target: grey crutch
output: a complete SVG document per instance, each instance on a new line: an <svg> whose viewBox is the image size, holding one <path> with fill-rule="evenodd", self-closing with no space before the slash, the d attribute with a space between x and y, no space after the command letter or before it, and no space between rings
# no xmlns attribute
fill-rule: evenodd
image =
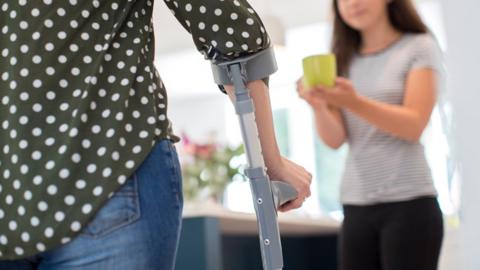
<svg viewBox="0 0 480 270"><path fill-rule="evenodd" d="M259 235L263 266L264 270L275 270L283 268L283 258L279 230L277 220L277 209L283 204L296 198L298 193L287 183L280 181L271 181L266 173L266 168L263 157L255 118L253 101L246 86L247 82L265 78L272 74L277 70L277 66L274 55L273 48L269 48L255 55L227 62L219 63L212 63L212 68L215 82L219 85L234 85L236 98L235 105L235 109L239 119L248 164L248 168L246 174L250 181L259 230Z"/></svg>

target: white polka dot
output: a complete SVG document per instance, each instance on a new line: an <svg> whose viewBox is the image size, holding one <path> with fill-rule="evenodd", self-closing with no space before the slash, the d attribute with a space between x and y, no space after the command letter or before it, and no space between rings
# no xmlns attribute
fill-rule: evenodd
<svg viewBox="0 0 480 270"><path fill-rule="evenodd" d="M39 225L40 223L39 219L37 217L33 216L30 220L31 225L35 227Z"/></svg>
<svg viewBox="0 0 480 270"><path fill-rule="evenodd" d="M78 179L75 185L77 189L82 189L86 187L86 182L84 180L80 179L79 181Z"/></svg>
<svg viewBox="0 0 480 270"><path fill-rule="evenodd" d="M8 194L5 198L5 202L10 205L13 203L13 196L9 194L9 196Z"/></svg>
<svg viewBox="0 0 480 270"><path fill-rule="evenodd" d="M21 237L22 241L27 242L30 240L30 236L28 232L23 232L21 235Z"/></svg>
<svg viewBox="0 0 480 270"><path fill-rule="evenodd" d="M79 49L77 44L70 44L70 51L75 52L79 51L77 50Z"/></svg>
<svg viewBox="0 0 480 270"><path fill-rule="evenodd" d="M79 163L81 159L81 158L80 154L76 153L72 155L72 161L75 163Z"/></svg>
<svg viewBox="0 0 480 270"><path fill-rule="evenodd" d="M31 200L32 198L32 192L28 190L24 192L24 196L25 200Z"/></svg>
<svg viewBox="0 0 480 270"><path fill-rule="evenodd" d="M58 58L58 62L61 63L66 63L67 61L67 60L66 56L62 55L61 54Z"/></svg>
<svg viewBox="0 0 480 270"><path fill-rule="evenodd" d="M66 32L62 31L61 31L59 33L58 31L57 37L62 40L66 39Z"/></svg>
<svg viewBox="0 0 480 270"><path fill-rule="evenodd" d="M18 226L16 222L17 221L13 221L13 220L9 222L9 228L11 231L15 231L16 230Z"/></svg>
<svg viewBox="0 0 480 270"><path fill-rule="evenodd" d="M91 174L95 172L97 168L98 167L94 164L89 164L87 167L87 172Z"/></svg>
<svg viewBox="0 0 480 270"><path fill-rule="evenodd" d="M62 169L59 174L60 178L65 179L69 177L70 173L71 172L67 169Z"/></svg>
<svg viewBox="0 0 480 270"><path fill-rule="evenodd" d="M44 233L47 238L51 238L53 236L54 232L54 231L51 227L47 227L44 232Z"/></svg>
<svg viewBox="0 0 480 270"><path fill-rule="evenodd" d="M134 161L130 160L126 162L125 165L126 168L131 169L133 168L135 164Z"/></svg>
<svg viewBox="0 0 480 270"><path fill-rule="evenodd" d="M33 179L33 183L36 185L40 185L43 181L43 177L39 175L35 176ZM25 198L26 200L27 198L26 192L24 196ZM30 195L29 197L31 198L31 193L29 193Z"/></svg>
<svg viewBox="0 0 480 270"><path fill-rule="evenodd" d="M55 195L56 194L58 189L57 186L53 185L49 185L51 186L48 186L47 190L48 194L53 195Z"/></svg>
<svg viewBox="0 0 480 270"><path fill-rule="evenodd" d="M23 77L27 77L29 74L29 70L25 68L23 68L22 70L21 68L20 75Z"/></svg>
<svg viewBox="0 0 480 270"><path fill-rule="evenodd" d="M110 176L112 172L113 171L109 168L105 168L102 173L102 176L106 178Z"/></svg>
<svg viewBox="0 0 480 270"><path fill-rule="evenodd" d="M91 56L84 56L83 58L83 62L87 64L89 64L93 61L92 60Z"/></svg>
<svg viewBox="0 0 480 270"><path fill-rule="evenodd" d="M28 45L24 45L26 44L20 46L20 50L22 53L26 53L30 50L29 49Z"/></svg>
<svg viewBox="0 0 480 270"><path fill-rule="evenodd" d="M55 220L59 222L63 221L65 217L65 214L63 212L59 211L57 211L54 216Z"/></svg>
<svg viewBox="0 0 480 270"><path fill-rule="evenodd" d="M39 9L35 8L31 10L31 15L34 17L36 17L40 14Z"/></svg>
<svg viewBox="0 0 480 270"><path fill-rule="evenodd" d="M136 154L140 153L142 148L140 148L142 147L138 145L134 147L133 146L132 152Z"/></svg>
<svg viewBox="0 0 480 270"><path fill-rule="evenodd" d="M64 79L61 79L59 83L60 87L64 88L68 87L68 81Z"/></svg>
<svg viewBox="0 0 480 270"><path fill-rule="evenodd" d="M81 226L80 222L77 221L73 221L75 222L72 222L70 227L72 231L76 231L75 232L80 230Z"/></svg>
<svg viewBox="0 0 480 270"><path fill-rule="evenodd" d="M67 237L65 237L61 239L61 243L64 244L65 244L71 241L71 239Z"/></svg>
<svg viewBox="0 0 480 270"><path fill-rule="evenodd" d="M57 9L57 14L60 16L65 16L66 12L65 9L61 8Z"/></svg>
<svg viewBox="0 0 480 270"><path fill-rule="evenodd" d="M25 215L26 212L25 207L21 206L19 206L17 210L18 214L21 216Z"/></svg>
<svg viewBox="0 0 480 270"><path fill-rule="evenodd" d="M52 160L51 160L47 162L45 166L46 169L50 170L54 168L55 166L55 162Z"/></svg>
<svg viewBox="0 0 480 270"><path fill-rule="evenodd" d="M23 255L24 254L24 250L20 247L15 247L15 253L18 255Z"/></svg>
<svg viewBox="0 0 480 270"><path fill-rule="evenodd" d="M48 19L47 18L44 22L44 25L48 28L52 28L54 24L52 20Z"/></svg>
<svg viewBox="0 0 480 270"><path fill-rule="evenodd" d="M41 57L38 55L34 55L32 58L33 63L36 64L40 64L42 61L42 57Z"/></svg>
<svg viewBox="0 0 480 270"><path fill-rule="evenodd" d="M21 21L19 25L21 29L25 30L26 29L28 28L28 22L24 21Z"/></svg>
<svg viewBox="0 0 480 270"><path fill-rule="evenodd" d="M18 180L14 180L13 185L14 189L18 190L21 186L21 184L19 180L17 179Z"/></svg>
<svg viewBox="0 0 480 270"><path fill-rule="evenodd" d="M40 201L37 206L39 207L37 208L41 211L46 211L48 208L48 204L44 201Z"/></svg>
<svg viewBox="0 0 480 270"><path fill-rule="evenodd" d="M4 235L0 235L0 244L5 245L8 243L8 240L6 236Z"/></svg>
<svg viewBox="0 0 480 270"><path fill-rule="evenodd" d="M52 67L47 67L46 72L46 74L51 76L55 74L55 69Z"/></svg>
<svg viewBox="0 0 480 270"><path fill-rule="evenodd" d="M91 145L91 144L90 140L86 139L85 138L82 142L82 144L83 148L88 149Z"/></svg>
<svg viewBox="0 0 480 270"><path fill-rule="evenodd" d="M117 178L117 182L121 185L122 185L126 182L127 178L125 175L121 175Z"/></svg>
<svg viewBox="0 0 480 270"><path fill-rule="evenodd" d="M55 143L55 139L50 137L45 140L45 145L50 146L51 146ZM55 118L53 117L48 117L47 122L47 123L51 123L55 122Z"/></svg>
<svg viewBox="0 0 480 270"><path fill-rule="evenodd" d="M55 47L54 47L53 43L49 43L51 42L47 43L45 46L45 49L48 51L53 51Z"/></svg>
<svg viewBox="0 0 480 270"><path fill-rule="evenodd" d="M92 209L92 205L90 204L86 204L82 207L82 211L84 214L88 214L90 213Z"/></svg>
<svg viewBox="0 0 480 270"><path fill-rule="evenodd" d="M37 250L41 252L45 251L46 249L45 245L42 243L37 243L36 246Z"/></svg>
<svg viewBox="0 0 480 270"><path fill-rule="evenodd" d="M93 195L98 196L100 196L102 194L103 190L104 189L100 186L96 186L93 190Z"/></svg>
<svg viewBox="0 0 480 270"><path fill-rule="evenodd" d="M67 205L73 205L75 202L75 197L72 195L69 195L65 196L64 200Z"/></svg>

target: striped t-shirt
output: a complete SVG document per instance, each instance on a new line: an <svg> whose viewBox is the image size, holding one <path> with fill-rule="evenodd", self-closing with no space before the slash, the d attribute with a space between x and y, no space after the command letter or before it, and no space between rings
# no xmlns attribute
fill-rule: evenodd
<svg viewBox="0 0 480 270"><path fill-rule="evenodd" d="M411 142L389 134L351 112L343 109L342 114L345 122L349 150L341 187L341 200L343 204L367 205L376 203L401 201L427 195L436 195L429 166L426 160L422 144L418 142ZM357 55L353 58L349 71L349 78L360 95L382 102L401 105L403 102L407 76L412 69L430 68L436 71L441 71L440 49L431 34L404 34L400 39L387 48L375 54Z"/></svg>

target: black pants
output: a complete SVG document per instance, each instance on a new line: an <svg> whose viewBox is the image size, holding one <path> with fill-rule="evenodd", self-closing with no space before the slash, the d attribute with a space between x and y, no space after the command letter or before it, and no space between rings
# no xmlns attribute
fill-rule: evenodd
<svg viewBox="0 0 480 270"><path fill-rule="evenodd" d="M436 199L431 197L425 197L402 202L386 203L364 206L343 205L345 218L342 226L339 245L340 249L340 270L436 270L443 236L443 223L442 214Z"/></svg>

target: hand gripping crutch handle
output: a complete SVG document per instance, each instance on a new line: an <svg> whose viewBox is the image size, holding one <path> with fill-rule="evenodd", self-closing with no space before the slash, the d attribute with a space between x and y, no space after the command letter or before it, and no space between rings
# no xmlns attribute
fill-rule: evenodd
<svg viewBox="0 0 480 270"><path fill-rule="evenodd" d="M281 181L272 180L271 183L271 187L273 195L274 202L276 209L278 209L283 205L287 203L296 199L298 195L297 191L289 184L285 182Z"/></svg>

